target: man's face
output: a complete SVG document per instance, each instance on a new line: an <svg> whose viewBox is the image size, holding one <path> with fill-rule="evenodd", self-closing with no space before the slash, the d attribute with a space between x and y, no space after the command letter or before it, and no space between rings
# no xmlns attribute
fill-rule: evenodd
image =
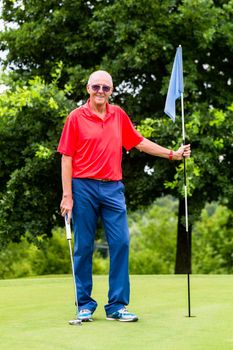
<svg viewBox="0 0 233 350"><path fill-rule="evenodd" d="M93 76L91 80L87 86L87 92L89 93L90 97L90 101L94 104L98 106L105 105L111 95L113 90L112 83L108 77L103 74L97 74Z"/></svg>

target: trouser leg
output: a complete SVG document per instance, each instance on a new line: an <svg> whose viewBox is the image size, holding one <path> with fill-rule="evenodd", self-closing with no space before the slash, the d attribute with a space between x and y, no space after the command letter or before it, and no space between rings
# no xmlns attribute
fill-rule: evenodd
<svg viewBox="0 0 233 350"><path fill-rule="evenodd" d="M110 314L113 312L118 310L129 303L130 286L129 279L129 233L128 229L127 216L124 193L124 186L120 181L115 183L104 186L104 195L101 209L101 213L107 241L108 241L110 257L109 285L108 302L105 306L106 314Z"/></svg>
<svg viewBox="0 0 233 350"><path fill-rule="evenodd" d="M74 231L74 266L76 282L78 305L79 310L86 308L92 311L96 309L97 305L96 301L91 298L92 286L92 258L94 246L94 242L97 223L98 215L98 200L95 194L95 190L94 183L89 185L88 181L80 179L73 179L72 185L74 205L72 215Z"/></svg>

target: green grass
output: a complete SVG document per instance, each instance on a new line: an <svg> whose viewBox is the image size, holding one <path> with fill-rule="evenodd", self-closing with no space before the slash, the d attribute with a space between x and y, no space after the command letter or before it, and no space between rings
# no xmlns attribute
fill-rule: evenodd
<svg viewBox="0 0 233 350"><path fill-rule="evenodd" d="M73 288L71 276L54 276L0 281L0 350L71 350L75 349L86 350L120 349L167 350L229 350L233 349L233 275L219 275L191 276L191 305L192 313L195 317L187 318L187 293L186 276L175 276L169 275L161 276L150 276L131 276L131 301L129 310L139 314L140 320L136 323L123 323L106 321L103 307L107 300L108 276L95 276L93 295L99 302L99 306L95 314L95 321L91 323L86 323L81 326L68 326L68 320L74 318L75 310L73 299Z"/></svg>

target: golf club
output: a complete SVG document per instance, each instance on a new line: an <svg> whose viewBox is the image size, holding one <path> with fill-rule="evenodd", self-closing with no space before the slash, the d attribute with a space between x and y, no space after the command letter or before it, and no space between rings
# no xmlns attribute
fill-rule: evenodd
<svg viewBox="0 0 233 350"><path fill-rule="evenodd" d="M70 257L71 262L73 279L74 289L75 299L76 311L78 307L77 291L76 287L76 283L74 269L73 256L72 252L71 239L72 239L71 228L70 224L68 221L68 214L66 214L65 217L66 236L69 245ZM78 317L77 315L77 319L71 320L69 322L70 325L82 325L82 321L78 319Z"/></svg>

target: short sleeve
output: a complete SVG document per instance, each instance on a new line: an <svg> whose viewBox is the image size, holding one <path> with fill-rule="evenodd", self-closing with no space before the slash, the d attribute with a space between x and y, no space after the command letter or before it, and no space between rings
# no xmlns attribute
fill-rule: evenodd
<svg viewBox="0 0 233 350"><path fill-rule="evenodd" d="M77 148L78 134L78 130L77 119L75 114L71 113L67 118L67 119L63 128L63 129L57 150L57 151L62 154L73 157L74 154Z"/></svg>
<svg viewBox="0 0 233 350"><path fill-rule="evenodd" d="M123 146L127 151L136 146L143 140L143 136L136 130L127 114L126 113L122 111L123 112L122 115L122 142Z"/></svg>

